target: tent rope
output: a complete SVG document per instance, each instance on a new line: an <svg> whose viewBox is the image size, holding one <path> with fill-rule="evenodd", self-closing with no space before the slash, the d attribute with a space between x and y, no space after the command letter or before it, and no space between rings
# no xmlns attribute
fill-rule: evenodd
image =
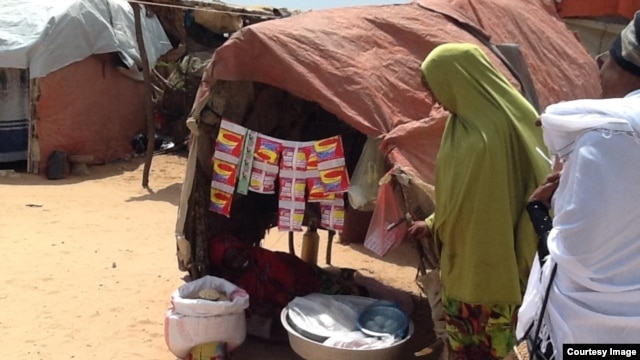
<svg viewBox="0 0 640 360"><path fill-rule="evenodd" d="M212 12L224 13L234 15L257 16L261 17L277 19L275 18L281 18L281 16L262 14L238 12L222 10L207 8L192 6L181 5L173 4L159 3L155 3L150 1L134 0L128 0L129 3L134 3L138 4L155 6L193 10Z"/></svg>

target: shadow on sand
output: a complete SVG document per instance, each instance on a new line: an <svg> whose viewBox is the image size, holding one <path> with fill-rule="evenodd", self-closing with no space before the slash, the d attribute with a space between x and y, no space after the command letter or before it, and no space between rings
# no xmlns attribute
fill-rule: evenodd
<svg viewBox="0 0 640 360"><path fill-rule="evenodd" d="M171 203L173 205L178 206L180 198L182 185L181 183L175 183L171 185L157 191L154 191L151 186L147 188L148 194L140 196L129 198L126 202L141 201L159 201Z"/></svg>

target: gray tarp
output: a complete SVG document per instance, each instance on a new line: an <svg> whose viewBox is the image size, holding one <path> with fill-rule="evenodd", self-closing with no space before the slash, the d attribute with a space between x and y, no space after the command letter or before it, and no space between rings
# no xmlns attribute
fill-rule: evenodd
<svg viewBox="0 0 640 360"><path fill-rule="evenodd" d="M29 68L30 78L38 78L94 54L118 52L123 60L134 73L139 72L134 64L141 64L136 40L133 11L128 2L119 0L3 0L0 9L0 68ZM143 9L143 34L150 63L154 64L157 58L172 48L170 43L157 17L146 17Z"/></svg>

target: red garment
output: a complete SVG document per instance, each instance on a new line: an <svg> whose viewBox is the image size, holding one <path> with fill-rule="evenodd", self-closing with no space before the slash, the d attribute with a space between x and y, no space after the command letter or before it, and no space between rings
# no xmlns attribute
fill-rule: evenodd
<svg viewBox="0 0 640 360"><path fill-rule="evenodd" d="M273 251L257 246L253 246L242 243L230 235L221 235L212 239L210 243L210 260L214 275L220 276L244 289L250 295L250 308L255 310L268 309L275 312L271 315L277 315L294 297L307 295L311 293L320 291L320 283L317 271L315 266L305 262L294 255L283 252ZM230 248L242 253L247 262L241 271L236 271L223 261L224 255Z"/></svg>

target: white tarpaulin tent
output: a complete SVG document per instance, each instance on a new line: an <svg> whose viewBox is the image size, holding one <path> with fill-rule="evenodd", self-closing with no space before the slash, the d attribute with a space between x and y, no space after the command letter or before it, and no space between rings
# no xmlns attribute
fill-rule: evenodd
<svg viewBox="0 0 640 360"><path fill-rule="evenodd" d="M141 64L135 34L135 25L132 8L125 0L3 0L0 9L0 68L10 68L29 69L30 78L43 77L49 73L94 54L118 52L126 65L136 71L134 63ZM142 16L145 45L151 63L172 48L170 42L157 18Z"/></svg>
<svg viewBox="0 0 640 360"><path fill-rule="evenodd" d="M118 159L131 151L130 140L135 133L145 130L146 126L143 103L145 98L141 61L136 38L134 12L128 2L122 0L0 0L0 163L28 160L28 171L44 171L49 154L56 150L72 154L92 155L96 163ZM151 68L160 56L173 48L158 18L142 9L142 32Z"/></svg>

